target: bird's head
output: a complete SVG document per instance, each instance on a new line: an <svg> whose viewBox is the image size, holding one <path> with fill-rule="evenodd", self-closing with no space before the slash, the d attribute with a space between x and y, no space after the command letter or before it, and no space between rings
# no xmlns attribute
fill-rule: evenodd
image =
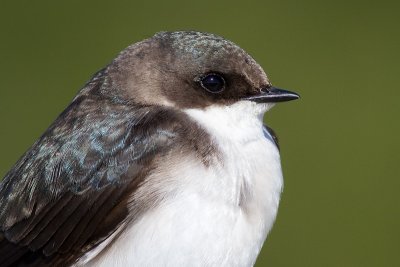
<svg viewBox="0 0 400 267"><path fill-rule="evenodd" d="M273 87L260 65L248 54L242 49L233 43L223 38L213 34L187 31L188 32L161 32L148 39L133 45L124 50L107 68L108 76L106 93L128 99L136 104L169 106L182 109L195 108L206 108L212 105L230 105L240 101L247 101L259 103L264 107L264 111L271 107L273 103L297 99L299 96L295 93Z"/></svg>

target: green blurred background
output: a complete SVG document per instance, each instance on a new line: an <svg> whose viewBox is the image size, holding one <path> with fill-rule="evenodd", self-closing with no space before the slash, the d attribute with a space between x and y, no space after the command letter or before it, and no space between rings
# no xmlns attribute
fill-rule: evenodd
<svg viewBox="0 0 400 267"><path fill-rule="evenodd" d="M237 43L251 54L265 68L275 86L294 90L301 94L301 100L279 105L266 115L266 121L280 136L285 185L277 221L260 255L257 266L400 266L400 180L399 163L400 133L399 116L400 6L399 1L230 1L100 1L20 1L0 0L0 150L0 177L4 175L63 109L93 73L110 61L118 52L130 44L164 30L192 29L217 33Z"/></svg>

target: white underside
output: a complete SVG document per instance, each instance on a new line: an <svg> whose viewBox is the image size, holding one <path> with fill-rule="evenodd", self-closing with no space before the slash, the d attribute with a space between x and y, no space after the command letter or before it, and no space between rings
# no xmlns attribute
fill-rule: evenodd
<svg viewBox="0 0 400 267"><path fill-rule="evenodd" d="M77 265L110 267L115 266L252 266L275 219L282 187L282 178L279 153L270 136L263 131L262 122L263 114L270 106L243 101L228 107L213 107L202 110L193 109L185 111L209 132L222 152L222 163L207 168L193 156L183 157L180 161L172 163L168 173L155 173L153 178L168 182L165 187L174 192L156 208L149 211L133 224L128 226L107 251L96 256L100 249L81 259Z"/></svg>

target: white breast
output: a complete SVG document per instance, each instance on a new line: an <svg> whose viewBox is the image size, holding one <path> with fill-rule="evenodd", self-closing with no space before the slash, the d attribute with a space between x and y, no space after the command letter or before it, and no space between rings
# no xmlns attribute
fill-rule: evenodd
<svg viewBox="0 0 400 267"><path fill-rule="evenodd" d="M282 178L279 153L270 136L263 133L262 118L263 114L270 106L243 101L227 107L213 107L202 110L194 109L186 110L187 114L195 120L207 130L222 153L222 162L214 166L206 167L194 157L189 157L173 164L168 174L156 173L154 179L164 179L169 181L168 187L174 187L176 193L164 201L161 205L145 214L131 226L130 224L108 250L89 261L82 261L77 265L95 266L252 266L275 219L282 187Z"/></svg>

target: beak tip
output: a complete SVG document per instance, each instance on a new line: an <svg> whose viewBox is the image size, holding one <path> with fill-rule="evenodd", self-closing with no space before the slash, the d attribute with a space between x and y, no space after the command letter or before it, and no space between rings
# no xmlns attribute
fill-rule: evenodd
<svg viewBox="0 0 400 267"><path fill-rule="evenodd" d="M293 100L296 100L301 98L302 97L298 94L293 92Z"/></svg>

